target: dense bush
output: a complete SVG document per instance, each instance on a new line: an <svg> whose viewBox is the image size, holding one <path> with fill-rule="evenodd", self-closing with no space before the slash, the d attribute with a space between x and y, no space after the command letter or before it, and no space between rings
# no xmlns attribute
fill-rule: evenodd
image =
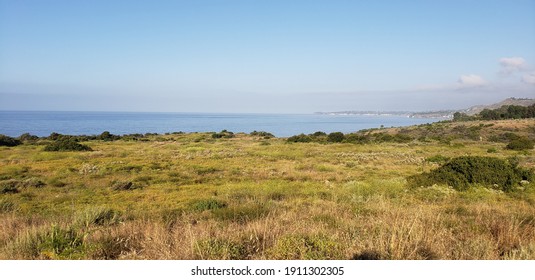
<svg viewBox="0 0 535 280"><path fill-rule="evenodd" d="M275 137L272 133L267 132L263 131L256 131L256 130L250 133L251 136L255 136L264 137L266 139L272 138Z"/></svg>
<svg viewBox="0 0 535 280"><path fill-rule="evenodd" d="M371 141L371 137L368 135L361 135L354 133L350 133L345 136L345 141L349 143L353 143L362 144L368 143Z"/></svg>
<svg viewBox="0 0 535 280"><path fill-rule="evenodd" d="M327 134L326 133L321 131L316 131L318 132L313 132L315 133L311 134L311 136L316 137L320 137L327 136Z"/></svg>
<svg viewBox="0 0 535 280"><path fill-rule="evenodd" d="M60 138L60 139L55 141L55 142L49 144L43 149L46 151L92 151L92 150L89 146L78 143L77 140L70 138Z"/></svg>
<svg viewBox="0 0 535 280"><path fill-rule="evenodd" d="M534 148L534 142L531 140L527 138L522 137L520 138L514 139L509 142L506 147L507 149L514 150L529 150Z"/></svg>
<svg viewBox="0 0 535 280"><path fill-rule="evenodd" d="M341 132L334 132L329 134L328 133L327 140L328 142L339 143L343 141L345 139L345 135Z"/></svg>
<svg viewBox="0 0 535 280"><path fill-rule="evenodd" d="M312 138L309 136L304 134L300 134L298 135L292 136L287 139L287 142L300 142L305 143L312 142Z"/></svg>
<svg viewBox="0 0 535 280"><path fill-rule="evenodd" d="M517 167L516 162L514 162L492 157L466 156L453 159L433 171L408 177L408 181L409 185L414 187L423 186L431 186L435 184L444 184L451 186L457 190L465 190L474 184L479 184L488 187L496 188L505 191L512 191L523 180L532 180L534 177L532 171L527 170Z"/></svg>
<svg viewBox="0 0 535 280"><path fill-rule="evenodd" d="M96 137L99 140L108 141L112 141L121 139L121 136L116 135L112 134L108 131L104 131L104 132L100 134L100 135Z"/></svg>
<svg viewBox="0 0 535 280"><path fill-rule="evenodd" d="M226 130L223 130L219 133L214 133L212 134L212 138L216 139L223 138L233 138L235 137L234 133Z"/></svg>
<svg viewBox="0 0 535 280"><path fill-rule="evenodd" d="M29 134L30 133L25 133L21 135L18 138L18 140L26 142L26 141L30 141L30 142L38 140L39 138L38 136Z"/></svg>
<svg viewBox="0 0 535 280"><path fill-rule="evenodd" d="M0 134L0 146L6 146L10 147L19 145L22 143L19 140L5 135Z"/></svg>
<svg viewBox="0 0 535 280"><path fill-rule="evenodd" d="M58 140L63 137L64 137L64 135L54 132L52 132L48 137L49 140Z"/></svg>

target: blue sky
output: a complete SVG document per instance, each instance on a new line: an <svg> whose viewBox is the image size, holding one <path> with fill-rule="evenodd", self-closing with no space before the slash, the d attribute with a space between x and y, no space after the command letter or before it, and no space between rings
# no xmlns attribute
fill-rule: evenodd
<svg viewBox="0 0 535 280"><path fill-rule="evenodd" d="M0 110L53 110L300 113L346 110L417 110L454 109L499 101L508 97L535 97L535 1L500 0L470 1L296 1L225 1L221 0L175 1L46 1L0 0Z"/></svg>

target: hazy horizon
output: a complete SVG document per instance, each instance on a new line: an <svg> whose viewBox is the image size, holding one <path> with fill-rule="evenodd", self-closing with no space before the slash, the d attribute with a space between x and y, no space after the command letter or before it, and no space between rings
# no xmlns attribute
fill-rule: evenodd
<svg viewBox="0 0 535 280"><path fill-rule="evenodd" d="M340 1L149 1L140 3L128 1L0 1L0 110L60 111L174 112L231 113L305 113L339 111L414 111L453 110L498 102L510 97L535 99L535 0L493 1Z"/></svg>

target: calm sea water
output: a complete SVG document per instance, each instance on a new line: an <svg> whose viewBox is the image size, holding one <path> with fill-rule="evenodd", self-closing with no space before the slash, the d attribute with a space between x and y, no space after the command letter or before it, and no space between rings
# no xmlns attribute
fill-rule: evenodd
<svg viewBox="0 0 535 280"><path fill-rule="evenodd" d="M13 137L28 133L39 136L47 136L54 132L73 135L93 135L108 131L114 134L151 133L182 132L218 132L224 129L235 132L268 131L279 137L286 137L302 133L309 134L320 130L328 133L338 131L346 133L368 128L400 126L428 123L438 121L438 119L429 119L411 118L399 116L372 116L350 115L344 116L309 114L226 114L204 113L146 113L124 112L58 112L14 111L0 111L0 134L8 135Z"/></svg>

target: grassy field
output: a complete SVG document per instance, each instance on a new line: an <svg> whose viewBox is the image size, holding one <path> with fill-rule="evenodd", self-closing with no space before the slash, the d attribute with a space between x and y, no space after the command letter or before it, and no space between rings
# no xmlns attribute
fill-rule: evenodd
<svg viewBox="0 0 535 280"><path fill-rule="evenodd" d="M234 138L213 138L211 133L152 135L141 141L84 141L94 151L72 152L43 151L47 140L12 147L0 147L0 259L535 259L535 183L526 182L511 193L475 185L465 191L457 191L446 185L408 187L406 177L435 169L446 159L467 155L488 156L506 159L513 157L524 168L535 168L534 150L514 151L505 149L504 134L512 133L535 139L535 119L528 120L437 124L416 127L375 130L365 133L408 134L414 139L403 143L388 142L352 143L288 143L286 139L236 134Z"/></svg>

